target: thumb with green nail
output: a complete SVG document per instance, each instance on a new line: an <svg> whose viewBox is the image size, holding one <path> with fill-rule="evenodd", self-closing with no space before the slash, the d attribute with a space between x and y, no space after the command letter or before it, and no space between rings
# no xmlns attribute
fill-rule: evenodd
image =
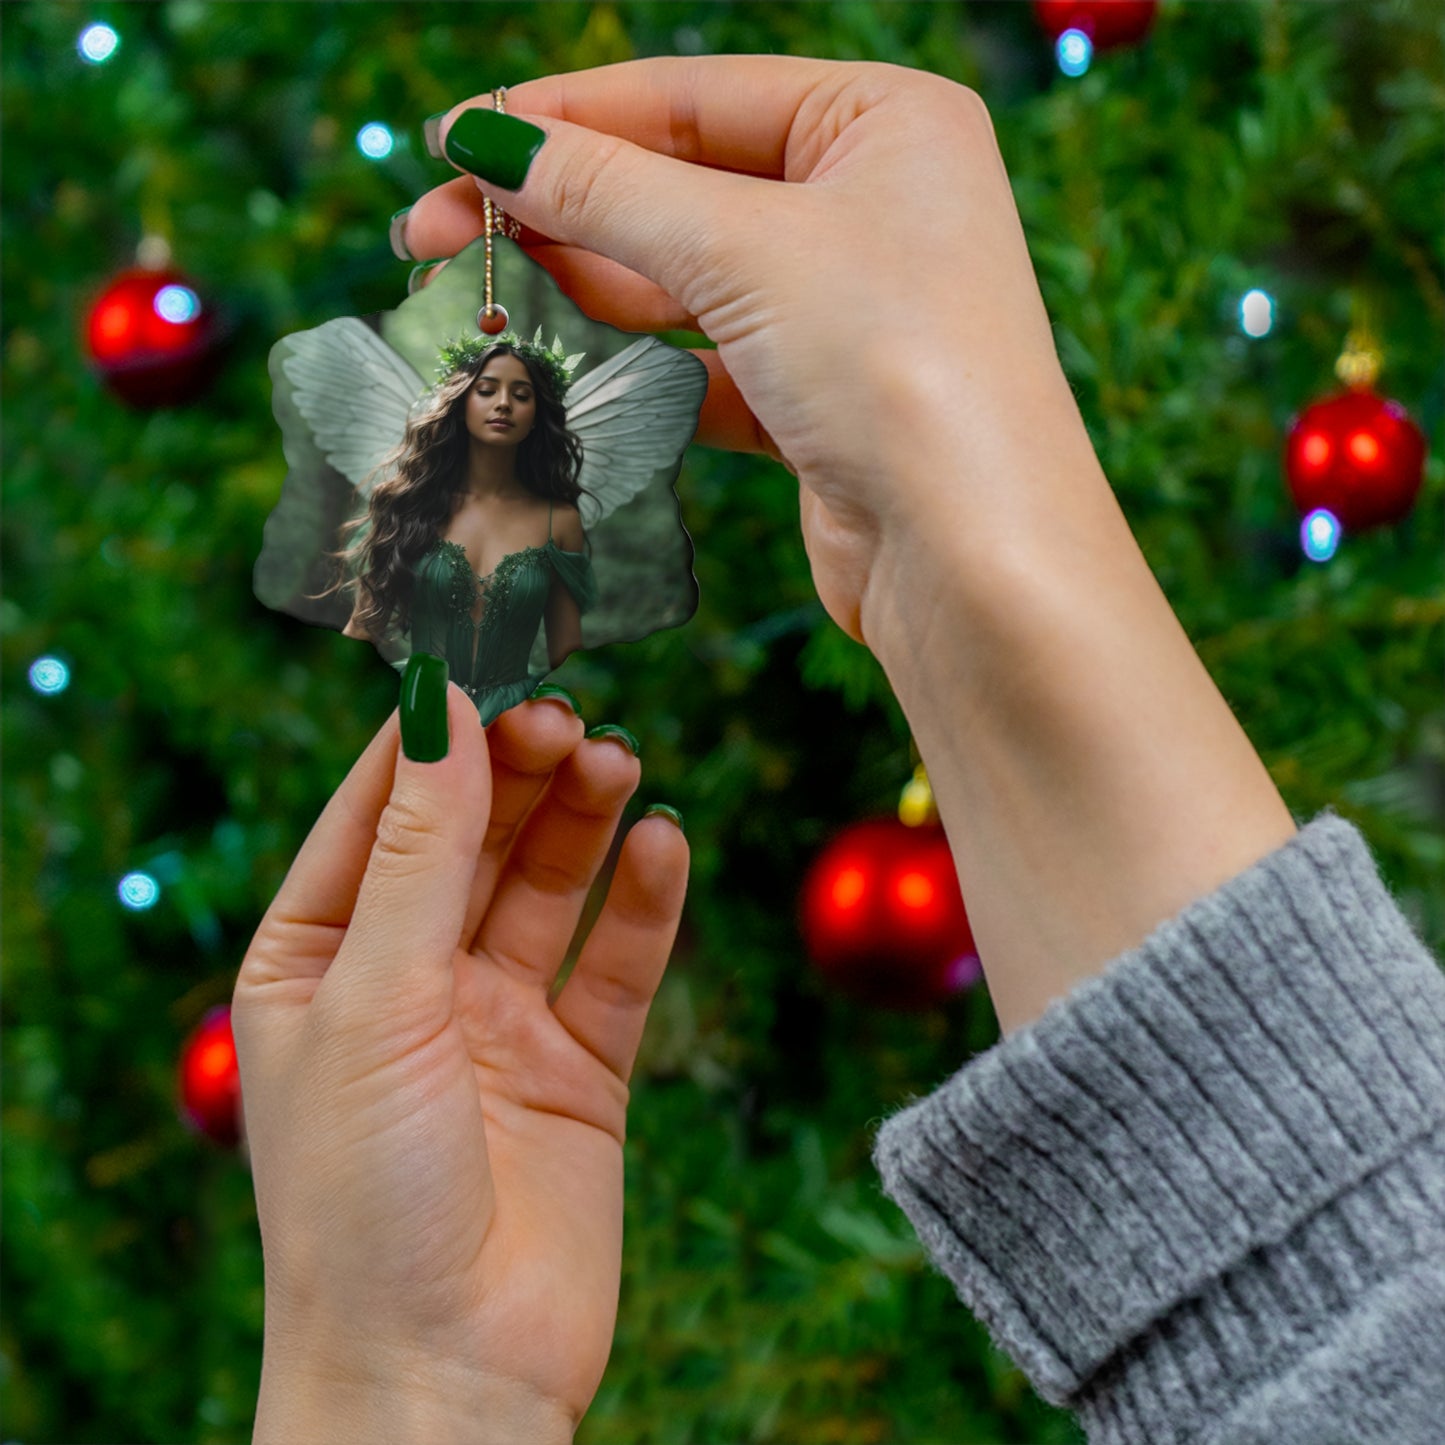
<svg viewBox="0 0 1445 1445"><path fill-rule="evenodd" d="M447 707L448 668L445 660L426 653L415 653L409 658L402 682L399 707L403 751L408 759L420 762L433 762L445 757L449 746Z"/></svg>

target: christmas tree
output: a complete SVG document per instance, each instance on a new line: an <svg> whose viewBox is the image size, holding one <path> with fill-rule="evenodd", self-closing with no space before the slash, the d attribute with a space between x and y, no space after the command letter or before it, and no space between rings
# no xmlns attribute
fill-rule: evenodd
<svg viewBox="0 0 1445 1445"><path fill-rule="evenodd" d="M1049 32L1029 3L383 5L39 0L3 6L4 717L3 1408L7 1438L34 1441L248 1441L261 1361L263 1264L244 1157L186 1126L177 1104L183 1041L230 994L245 945L323 804L397 701L397 676L367 646L266 610L252 594L252 567L287 468L270 408L267 352L285 333L396 307L409 275L387 246L387 218L453 172L425 154L421 119L499 84L647 55L770 52L885 61L935 72L977 90L989 106L1066 370L1104 467L1151 568L1298 820L1331 805L1365 833L1398 900L1428 945L1445 954L1445 707L1441 701L1442 285L1442 27L1430 2L1333 5L1287 0L1163 4L1143 37L1113 46ZM932 1267L868 1162L877 1120L935 1086L999 1036L981 986L922 1012L880 1010L838 992L810 964L795 918L809 863L847 823L893 809L917 758L878 664L827 620L811 587L791 477L763 459L692 449L678 485L702 600L687 626L569 660L557 675L593 722L621 722L640 737L645 780L625 822L659 799L685 814L694 867L682 932L632 1079L623 1290L613 1359L579 1441L1001 1442L1079 1441L1075 1421L1040 1401ZM1351 336L1379 353L1378 393L1400 404L1430 444L1419 498L1391 525L1306 536L1283 470L1290 421L1337 387L1336 364ZM164 369L100 302L135 265L160 271L197 393L149 392L115 360Z"/></svg>

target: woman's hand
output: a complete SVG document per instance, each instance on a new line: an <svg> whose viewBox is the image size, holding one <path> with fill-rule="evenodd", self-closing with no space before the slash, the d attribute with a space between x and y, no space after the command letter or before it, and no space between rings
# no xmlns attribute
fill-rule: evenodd
<svg viewBox="0 0 1445 1445"><path fill-rule="evenodd" d="M650 817L628 832L604 906L556 1002L548 1002L589 892L641 770L630 750L613 740L583 741L583 723L562 703L537 699L505 712L485 734L466 695L448 686L450 752L439 762L420 764L403 756L393 713L323 812L260 926L238 976L232 1014L265 1259L266 1341L256 1440L568 1440L599 1386L613 1338L620 1280L627 1082L679 922L689 851L678 827Z"/></svg>
<svg viewBox="0 0 1445 1445"><path fill-rule="evenodd" d="M1006 1031L1022 1024L1188 904L1279 846L1295 829L1267 771L1194 652L1137 546L1096 456L1058 355L991 120L978 94L934 75L884 65L751 56L643 60L511 87L506 110L547 132L517 191L462 175L421 197L407 214L404 240L415 257L449 257L481 233L483 192L523 225L521 242L588 314L628 330L698 327L717 344L698 441L780 455L799 477L802 533L820 599L834 620L877 655L910 723L951 842L990 991ZM466 137L465 111L493 103L483 94L454 107L439 121L442 138Z"/></svg>
<svg viewBox="0 0 1445 1445"><path fill-rule="evenodd" d="M936 76L887 65L748 56L645 60L527 82L507 91L507 113L541 126L548 135L515 193L465 175L422 196L407 214L404 240L414 257L453 256L481 233L483 192L523 225L522 244L587 314L626 330L699 329L718 345L701 354L712 374L697 439L705 444L769 452L800 479L803 534L819 595L830 614L855 640L872 631L868 600L883 549L905 563L915 538L969 522L982 533L992 511L1016 507L1041 470L1055 475L1069 462L1098 467L1061 366L987 108L975 92ZM466 108L492 106L483 94L455 106L440 122L444 141ZM993 526L992 553L1021 528Z"/></svg>

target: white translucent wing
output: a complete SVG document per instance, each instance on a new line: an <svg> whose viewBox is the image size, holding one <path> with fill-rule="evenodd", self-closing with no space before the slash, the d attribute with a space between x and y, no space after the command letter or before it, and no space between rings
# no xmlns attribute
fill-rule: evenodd
<svg viewBox="0 0 1445 1445"><path fill-rule="evenodd" d="M284 338L281 368L291 385L293 401L329 464L346 476L366 497L378 479L371 476L382 459L403 440L409 411L426 389L426 382L404 358L358 319L345 316Z"/></svg>
<svg viewBox="0 0 1445 1445"><path fill-rule="evenodd" d="M707 388L707 370L700 360L653 337L643 338L587 374L572 387L567 404L567 425L582 443L584 459L579 481L589 493L578 500L584 532L638 494L660 469L674 467L694 434L700 405Z"/></svg>

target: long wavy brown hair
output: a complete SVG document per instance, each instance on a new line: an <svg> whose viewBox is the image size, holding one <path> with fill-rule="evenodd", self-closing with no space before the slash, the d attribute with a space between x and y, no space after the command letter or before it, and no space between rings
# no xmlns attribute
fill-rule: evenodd
<svg viewBox="0 0 1445 1445"><path fill-rule="evenodd" d="M415 566L435 542L451 516L457 496L466 490L469 436L465 422L466 398L477 376L494 356L511 354L522 361L532 382L537 403L535 425L516 451L516 477L535 495L575 506L584 489L578 484L583 455L581 443L567 428L565 408L545 371L508 343L498 343L439 382L410 416L403 441L379 463L376 472L386 477L372 490L368 512L342 526L341 540L352 544L328 555L338 567L338 577L320 598L356 583L358 608L353 620L373 638L381 638L395 619L402 631L410 627Z"/></svg>

